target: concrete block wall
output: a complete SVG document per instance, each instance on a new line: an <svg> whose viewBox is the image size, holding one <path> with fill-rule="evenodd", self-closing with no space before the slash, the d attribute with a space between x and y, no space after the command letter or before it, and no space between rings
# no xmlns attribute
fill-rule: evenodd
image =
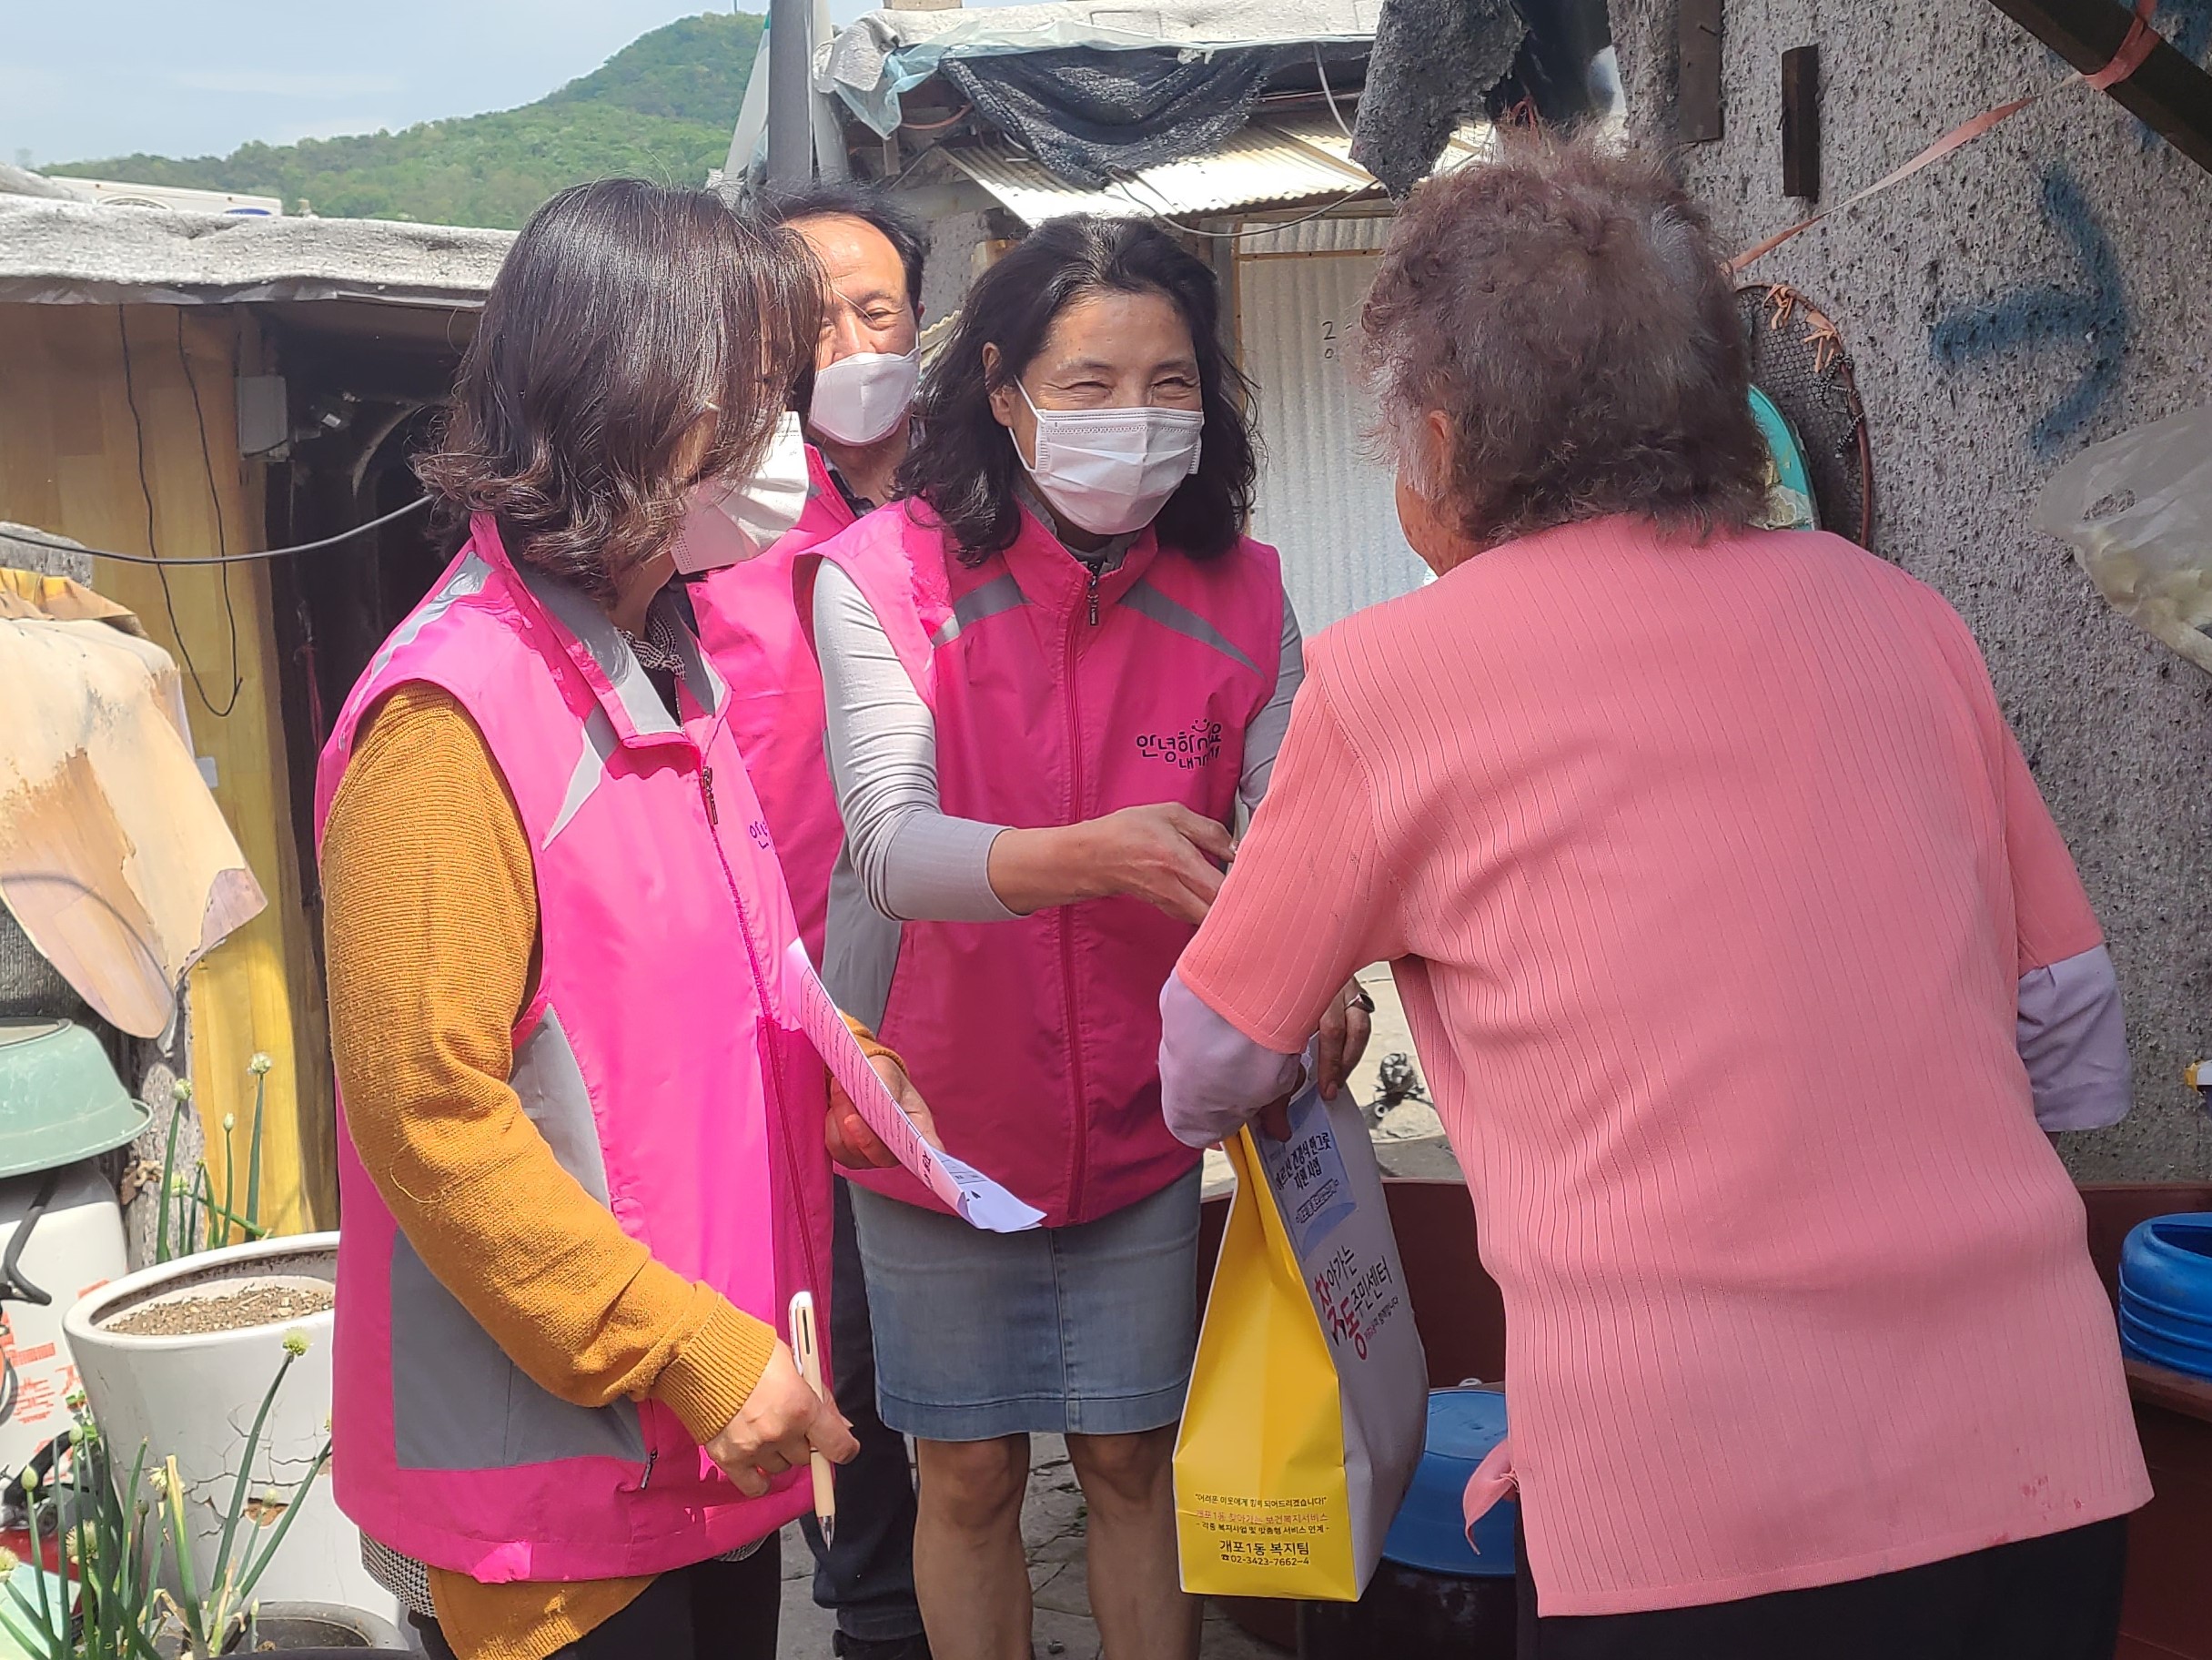
<svg viewBox="0 0 2212 1660"><path fill-rule="evenodd" d="M934 324L959 310L974 276L976 249L991 237L990 216L986 211L954 211L933 214L927 218L930 244L924 268L923 308L924 324Z"/></svg>
<svg viewBox="0 0 2212 1660"><path fill-rule="evenodd" d="M2212 681L2108 610L2063 546L2033 528L2034 502L2051 473L2087 444L2212 398L2212 177L2158 140L2112 100L2075 83L1899 187L1826 222L1760 262L1744 280L1788 281L1832 316L1848 344L1870 424L1877 498L1876 550L1944 592L1982 642L1998 692L2102 916L2125 988L2136 1072L2136 1113L2116 1129L2063 1139L2066 1161L2081 1179L2151 1179L2212 1176L2212 1122L2181 1078L2212 1046ZM1731 247L1748 247L1808 211L1781 193L1780 55L1809 43L1821 48L1823 200L1841 201L1978 111L2059 81L2066 67L1985 0L1726 0L1723 30L1724 137L1677 150L1682 175L1709 203ZM1677 16L1674 0L1610 0L1631 128L1672 144ZM2199 63L2212 41L2212 0L2165 0L2160 26Z"/></svg>

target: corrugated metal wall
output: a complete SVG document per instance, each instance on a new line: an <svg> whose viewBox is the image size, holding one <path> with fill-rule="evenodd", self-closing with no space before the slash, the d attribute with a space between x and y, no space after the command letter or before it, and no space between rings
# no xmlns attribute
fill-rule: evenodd
<svg viewBox="0 0 2212 1660"><path fill-rule="evenodd" d="M288 791L277 652L266 563L173 571L96 560L94 588L136 612L144 628L220 702L230 689L218 679L235 669L240 686L222 718L195 700L190 725L197 752L216 764L215 795L270 905L205 957L190 975L190 1035L196 1105L213 1145L223 1146L225 1116L232 1117L228 1154L209 1154L213 1181L249 1164L254 1087L247 1058L265 1051L276 1063L266 1079L261 1220L281 1234L336 1223L336 1156L330 1060L315 926L304 906ZM123 552L203 554L261 537L260 491L248 487L237 450L234 386L252 341L245 308L0 304L0 383L23 395L0 400L0 517Z"/></svg>
<svg viewBox="0 0 2212 1660"><path fill-rule="evenodd" d="M1288 591L1308 635L1361 607L1409 592L1429 575L1403 539L1396 518L1391 474L1369 456L1366 430L1369 413L1346 369L1359 309L1373 273L1389 220L1330 218L1244 239L1236 255L1238 327L1244 369L1258 385L1259 429L1266 453L1255 518L1257 536L1281 550Z"/></svg>

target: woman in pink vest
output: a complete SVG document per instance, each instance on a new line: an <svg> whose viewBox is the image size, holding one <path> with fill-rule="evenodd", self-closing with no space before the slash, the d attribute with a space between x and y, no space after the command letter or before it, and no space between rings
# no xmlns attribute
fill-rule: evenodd
<svg viewBox="0 0 2212 1660"><path fill-rule="evenodd" d="M2108 1660L2119 1615L2125 1517L2149 1496L2110 1308L2087 1250L2084 1207L2045 1132L2108 1126L2127 1111L2129 1065L2116 981L2095 915L1964 622L1931 588L1836 535L1758 529L1768 478L1732 286L1704 216L1652 159L1591 147L1531 145L1421 187L1398 222L1361 317L1367 365L1397 457L1399 519L1439 580L1317 639L1270 796L1164 1000L1168 1121L1199 1145L1279 1099L1346 967L1390 958L1439 1106L1474 1198L1483 1260L1504 1293L1510 1439L1469 1488L1470 1517L1517 1482L1523 1528L1521 1660Z"/></svg>
<svg viewBox="0 0 2212 1660"><path fill-rule="evenodd" d="M333 1037L343 1121L333 1471L340 1504L362 1529L371 1571L411 1607L431 1652L470 1660L773 1655L779 1600L775 1531L809 1508L808 1455L850 1456L845 1424L802 1380L778 1335L793 1292L830 1291L824 1069L798 1028L779 967L799 928L729 724L731 694L663 589L702 491L720 500L762 460L787 384L814 336L819 275L796 237L748 226L711 195L611 179L558 196L523 229L493 286L424 481L467 537L439 586L390 636L343 706L317 785Z"/></svg>
<svg viewBox="0 0 2212 1660"><path fill-rule="evenodd" d="M795 390L779 442L803 450L803 470L789 465L785 476L804 480L805 505L793 527L763 553L697 576L687 584L702 642L732 690L731 724L773 838L809 954L821 962L831 877L844 835L824 757L823 685L803 612L812 595L793 592L801 557L891 497L893 477L906 455L915 381L926 233L879 187L839 180L772 196L762 215L803 237L823 270L824 317L809 370ZM837 1404L852 1423L861 1452L838 1475L839 1524L826 1540L810 1520L802 1523L816 1559L815 1600L836 1614L839 1660L929 1660L913 1584L911 1551L915 1505L906 1439L879 1421L864 1281L845 1183L835 1183L833 1263Z"/></svg>
<svg viewBox="0 0 2212 1660"><path fill-rule="evenodd" d="M883 1419L918 1439L917 1592L936 1660L1016 1660L1029 1654L1031 1605L1018 1525L1032 1432L1064 1433L1086 1500L1090 1598L1110 1660L1174 1660L1197 1654L1197 1609L1178 1592L1168 1463L1192 1356L1198 1162L1162 1125L1156 1060L1158 989L1218 886L1235 817L1263 792L1302 661L1274 552L1244 537L1255 462L1208 269L1156 228L1130 220L1068 218L1040 228L978 280L923 395L900 501L822 546L813 611L847 848L832 885L825 971L842 1004L902 1049L948 1147L1045 1211L1041 1230L1008 1237L973 1230L897 1172L859 1172L853 1204L869 1289Z"/></svg>

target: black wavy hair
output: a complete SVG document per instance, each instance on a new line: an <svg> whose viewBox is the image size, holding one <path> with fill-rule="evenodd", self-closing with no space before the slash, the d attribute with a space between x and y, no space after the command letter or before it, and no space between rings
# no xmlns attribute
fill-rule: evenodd
<svg viewBox="0 0 2212 1660"><path fill-rule="evenodd" d="M1000 259L971 288L954 334L927 374L915 407L918 436L897 476L897 494L921 498L944 521L964 562L973 565L1013 545L1020 520L1014 490L1020 461L1009 434L991 412L990 394L1018 379L1038 354L1055 319L1074 300L1096 293L1158 294L1175 305L1188 329L1198 367L1204 422L1200 466L1167 501L1154 521L1162 542L1192 558L1216 557L1235 546L1249 516L1258 467L1256 443L1244 410L1249 386L1220 342L1218 288L1208 267L1146 219L1072 215L1046 222ZM996 375L985 375L985 345L998 349Z"/></svg>
<svg viewBox="0 0 2212 1660"><path fill-rule="evenodd" d="M844 218L866 224L882 235L897 254L904 273L909 300L919 312L928 238L921 225L893 199L882 187L862 183L824 180L803 187L770 192L760 204L760 215L768 224L791 225L812 218Z"/></svg>

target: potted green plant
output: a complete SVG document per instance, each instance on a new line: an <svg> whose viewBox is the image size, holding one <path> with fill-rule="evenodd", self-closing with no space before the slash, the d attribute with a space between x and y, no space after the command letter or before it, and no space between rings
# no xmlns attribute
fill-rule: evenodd
<svg viewBox="0 0 2212 1660"><path fill-rule="evenodd" d="M280 1513L292 1541L261 1586L267 1599L358 1607L388 1621L400 1617L396 1599L374 1583L360 1564L359 1533L338 1509L329 1485L302 1480L326 1446L331 1403L337 1233L267 1238L260 1219L260 1125L266 1057L248 1063L255 1088L253 1129L240 1172L225 1147L219 1179L201 1159L188 1178L177 1170L174 1128L165 1165L155 1264L92 1291L69 1311L63 1326L96 1422L116 1447L150 1446L175 1464L192 1544L187 1564L203 1586L216 1580L227 1485L244 1469L262 1492L293 1493ZM271 1412L249 1463L240 1463L237 1428L255 1413L258 1383L280 1363L289 1364L293 1379ZM308 1339L307 1352L286 1362L286 1343L294 1332ZM258 1502L252 1515L270 1526L279 1513ZM182 1592L181 1563L170 1570L172 1592Z"/></svg>
<svg viewBox="0 0 2212 1660"><path fill-rule="evenodd" d="M212 1571L202 1578L187 1490L174 1457L151 1467L143 1444L135 1452L127 1480L117 1482L112 1443L77 1396L70 1402L77 1424L50 1481L35 1467L25 1475L33 1564L8 1565L0 1597L0 1627L17 1649L36 1660L213 1660L217 1655L272 1650L303 1655L319 1652L406 1654L396 1629L380 1619L339 1609L290 1610L261 1602L257 1594L301 1513L299 1500L315 1486L328 1460L328 1440L297 1486L288 1493L257 1493L252 1473L288 1375L310 1351L304 1333L288 1334L281 1361L259 1402L219 1523ZM56 1574L43 1572L49 1538L58 1543ZM161 1584L165 1564L172 1585Z"/></svg>
<svg viewBox="0 0 2212 1660"><path fill-rule="evenodd" d="M81 1399L71 1400L79 1420L66 1447L56 1442L58 1477L48 1482L35 1463L21 1476L33 1551L28 1564L7 1559L0 1592L0 1625L17 1653L41 1660L157 1660L152 1645L161 1620L157 1587L160 1540L157 1529L148 1525L152 1505L136 1497L127 1507L119 1495L102 1441L81 1413ZM146 1462L142 1452L134 1463L127 1485L134 1496L140 1492ZM46 1572L49 1541L54 1544L55 1572Z"/></svg>

